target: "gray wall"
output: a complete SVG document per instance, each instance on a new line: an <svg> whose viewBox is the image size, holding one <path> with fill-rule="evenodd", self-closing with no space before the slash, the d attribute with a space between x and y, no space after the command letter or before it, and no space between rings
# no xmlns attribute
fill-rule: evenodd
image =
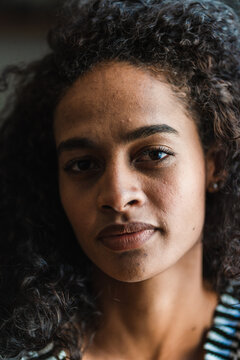
<svg viewBox="0 0 240 360"><path fill-rule="evenodd" d="M29 36L22 34L13 34L4 36L0 33L0 69L2 70L5 66L10 64L27 63L32 60L37 59L47 52L48 47L43 37L37 37Z"/></svg>
<svg viewBox="0 0 240 360"><path fill-rule="evenodd" d="M46 40L47 32L55 17L56 9L56 0L50 0L47 1L43 0L6 0L0 0L0 73L7 65L18 64L26 64L41 57L49 51ZM0 93L0 109L1 109L6 98L6 94ZM48 7L50 3L53 7ZM36 5L38 6L36 11Z"/></svg>
<svg viewBox="0 0 240 360"><path fill-rule="evenodd" d="M44 33L42 37L38 36L36 37L24 34L19 33L17 34L12 34L6 35L0 34L0 73L7 65L18 64L26 64L43 56L48 50L46 42L44 39ZM0 94L0 109L3 107L7 94Z"/></svg>

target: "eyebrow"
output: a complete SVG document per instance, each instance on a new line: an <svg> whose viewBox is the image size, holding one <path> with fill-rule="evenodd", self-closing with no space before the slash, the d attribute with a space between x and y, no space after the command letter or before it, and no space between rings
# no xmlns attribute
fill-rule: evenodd
<svg viewBox="0 0 240 360"><path fill-rule="evenodd" d="M170 134L179 135L178 131L170 126L165 124L156 124L158 125L153 125L141 127L126 134L120 136L121 143L129 143L141 138L145 138L158 133L166 133ZM97 148L98 144L91 140L87 138L83 137L74 137L61 142L57 148L58 157L64 151L71 151L76 149L93 148Z"/></svg>

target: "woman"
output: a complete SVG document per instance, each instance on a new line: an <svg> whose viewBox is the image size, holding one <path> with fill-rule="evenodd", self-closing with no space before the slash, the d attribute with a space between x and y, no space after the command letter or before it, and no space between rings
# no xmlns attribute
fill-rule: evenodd
<svg viewBox="0 0 240 360"><path fill-rule="evenodd" d="M87 360L158 359L188 360L239 359L238 331L240 322L239 289L239 178L240 164L239 141L240 58L239 49L240 29L237 17L229 7L216 0L165 0L135 1L97 0L93 1L74 1L65 7L58 24L49 34L50 54L24 69L9 67L2 76L2 84L5 89L7 76L14 75L15 89L4 112L1 133L1 268L1 318L0 353L3 358L55 357Z"/></svg>

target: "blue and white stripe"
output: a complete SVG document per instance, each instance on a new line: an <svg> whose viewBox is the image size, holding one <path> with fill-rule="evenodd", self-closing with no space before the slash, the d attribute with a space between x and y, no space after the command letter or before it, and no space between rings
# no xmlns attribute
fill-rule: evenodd
<svg viewBox="0 0 240 360"><path fill-rule="evenodd" d="M212 327L208 332L206 340L204 347L205 353L204 360L240 360L240 302L229 293L225 293L220 297L220 301L218 305L215 310Z"/></svg>

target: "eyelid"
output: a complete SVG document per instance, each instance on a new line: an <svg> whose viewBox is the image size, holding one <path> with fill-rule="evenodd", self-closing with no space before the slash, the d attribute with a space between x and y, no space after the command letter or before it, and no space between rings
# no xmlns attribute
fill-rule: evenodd
<svg viewBox="0 0 240 360"><path fill-rule="evenodd" d="M77 171L72 169L74 165L76 165L78 161L85 161L89 160L91 163L95 163L96 165L96 161L94 161L92 157L88 156L85 156L81 157L77 157L68 161L63 167L63 170L68 172L68 171L76 174L80 174L81 172L83 173L88 171ZM89 169L92 171L93 171L93 169Z"/></svg>
<svg viewBox="0 0 240 360"><path fill-rule="evenodd" d="M154 145L150 146L147 146L138 151L134 156L134 158L140 156L138 155L147 154L153 151L157 151L162 152L168 154L166 155L174 156L175 154L171 149L165 146L159 145L152 146Z"/></svg>

